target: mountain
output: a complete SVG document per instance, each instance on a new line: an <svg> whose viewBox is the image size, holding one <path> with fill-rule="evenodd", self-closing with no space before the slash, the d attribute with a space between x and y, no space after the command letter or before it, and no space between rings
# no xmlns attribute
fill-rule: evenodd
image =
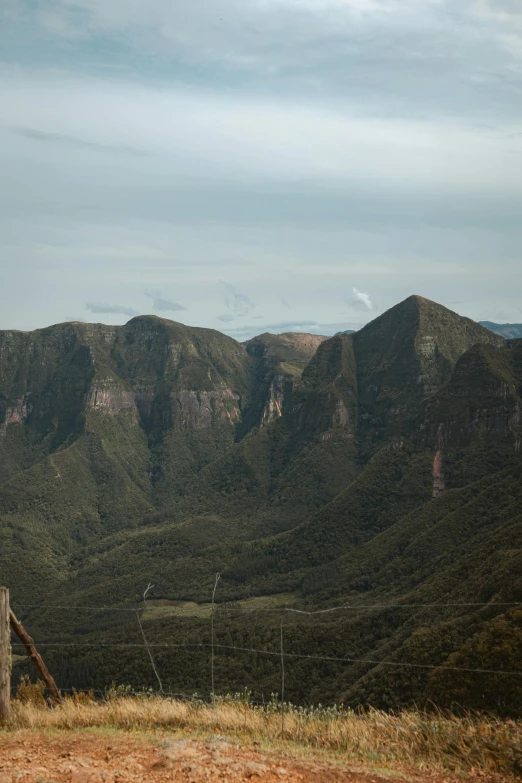
<svg viewBox="0 0 522 783"><path fill-rule="evenodd" d="M481 321L480 324L491 331L508 339L513 339L522 338L522 324L499 324L487 321Z"/></svg>
<svg viewBox="0 0 522 783"><path fill-rule="evenodd" d="M154 517L165 504L181 497L192 476L233 446L242 419L259 425L269 409L271 384L281 377L288 388L320 338L288 335L272 338L268 359L213 330L195 329L154 317L138 317L123 327L80 324L62 324L32 333L0 332L0 512L4 521L0 563L13 584L22 583L22 593L33 591L34 582L20 575L27 569L40 587L59 583L68 568L69 557L89 542L120 530L134 529L144 518ZM255 384L262 373L266 389Z"/></svg>
<svg viewBox="0 0 522 783"><path fill-rule="evenodd" d="M277 649L281 607L316 611L346 604L360 608L316 615L284 614L290 661L288 693L292 700L373 704L386 708L415 703L459 704L519 715L520 677L453 671L460 669L516 670L522 653L521 613L514 604L522 600L522 518L521 471L522 341L509 341L425 298L412 296L350 336L262 335L242 344L211 330L195 329L152 317L134 318L125 327L67 324L29 334L5 332L0 335L0 452L0 567L17 603L77 607L59 615L44 609L28 609L27 619L41 640L60 638L79 647L48 652L62 685L103 687L111 681L155 685L145 655L131 647L115 659L97 645L135 641L137 628L131 613L98 614L78 607L136 607L147 584L155 584L143 613L147 637L157 642L169 637L192 647L157 652L157 662L171 690L206 689L207 650L209 605L216 572L220 572L216 634L219 643L241 649L218 656L216 673L222 688L251 688L258 696L278 690L278 662L269 656L255 663L243 648Z"/></svg>

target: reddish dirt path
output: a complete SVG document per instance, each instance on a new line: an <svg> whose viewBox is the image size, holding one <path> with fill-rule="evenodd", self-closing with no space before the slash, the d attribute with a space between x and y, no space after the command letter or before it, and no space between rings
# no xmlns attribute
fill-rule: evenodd
<svg viewBox="0 0 522 783"><path fill-rule="evenodd" d="M79 733L52 735L19 732L0 736L0 783L143 783L158 783L165 781L199 781L226 780L243 781L260 779L269 783L284 781L288 783L299 783L353 781L353 783L385 783L384 779L377 776L347 773L336 767L311 761L297 762L289 757L276 754L271 755L245 747L238 743L217 738L207 741L176 739L138 739L130 735L103 735Z"/></svg>
<svg viewBox="0 0 522 783"><path fill-rule="evenodd" d="M216 738L207 741L186 739L138 738L134 735L118 733L110 734L75 732L59 734L39 734L32 732L19 732L0 735L0 783L162 783L166 781L185 783L198 783L205 781L250 781L261 780L267 783L372 783L389 783L390 779L375 774L349 770L327 762L296 758L279 752L266 753L231 740ZM422 776L413 772L406 777L393 775L394 783L403 783L407 780L417 783L428 780L432 783L450 783L450 777Z"/></svg>

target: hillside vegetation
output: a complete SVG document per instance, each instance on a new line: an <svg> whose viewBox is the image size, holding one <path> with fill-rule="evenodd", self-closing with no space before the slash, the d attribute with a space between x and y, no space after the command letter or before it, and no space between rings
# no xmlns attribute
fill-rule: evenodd
<svg viewBox="0 0 522 783"><path fill-rule="evenodd" d="M220 691L251 689L258 699L279 690L280 621L283 617L288 656L287 696L297 703L326 702L386 708L430 704L493 710L503 715L519 715L522 702L522 608L522 419L522 341L506 339L422 297L410 297L359 331L327 339L305 334L262 335L242 345L219 333L149 317L133 318L124 328L68 323L30 334L0 332L0 567L17 609L42 643L76 644L66 650L51 646L46 653L63 686L105 688L110 682L157 686L135 614L80 607L139 608L145 588L152 583L142 621L150 644L180 644L154 652L166 688L174 692L209 692L209 605L216 573L222 574L216 594L216 682ZM324 614L282 613L283 608L316 611L347 604L352 608ZM124 645L116 657L98 643ZM52 611L32 605L77 607Z"/></svg>

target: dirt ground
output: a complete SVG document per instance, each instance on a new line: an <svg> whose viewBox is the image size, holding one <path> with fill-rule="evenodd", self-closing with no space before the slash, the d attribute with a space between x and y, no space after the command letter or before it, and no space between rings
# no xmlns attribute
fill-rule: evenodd
<svg viewBox="0 0 522 783"><path fill-rule="evenodd" d="M205 740L163 738L138 738L128 734L100 734L88 732L40 734L29 731L0 735L0 783L159 783L165 781L189 783L204 781L252 781L261 780L267 783L342 783L390 783L390 778L345 768L341 764L305 758L299 759L289 754L274 751L270 753L225 738L217 737ZM428 780L432 783L450 783L449 777L425 777L418 774L403 776L395 774L393 778L395 782Z"/></svg>

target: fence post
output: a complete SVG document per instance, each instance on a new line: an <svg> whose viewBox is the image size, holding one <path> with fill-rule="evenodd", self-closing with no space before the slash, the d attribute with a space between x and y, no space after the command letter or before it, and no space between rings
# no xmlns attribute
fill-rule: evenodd
<svg viewBox="0 0 522 783"><path fill-rule="evenodd" d="M280 645L281 667L281 738L284 739L284 713L285 705L284 701L285 695L285 677L284 658L283 635L283 619L281 620L280 637Z"/></svg>
<svg viewBox="0 0 522 783"><path fill-rule="evenodd" d="M11 650L10 637L9 608L9 592L8 588L1 587L0 590L0 724L8 721L10 716L11 676Z"/></svg>
<svg viewBox="0 0 522 783"><path fill-rule="evenodd" d="M215 644L214 627L215 595L220 578L220 574L217 572L215 579L215 583L212 595L211 616L211 678L212 700L218 723L221 729L221 723L217 707L214 683L214 646Z"/></svg>
<svg viewBox="0 0 522 783"><path fill-rule="evenodd" d="M63 701L63 697L34 644L33 640L26 631L21 623L11 610L8 614L9 621L12 629L26 648L27 653L44 681L55 704L61 704Z"/></svg>

